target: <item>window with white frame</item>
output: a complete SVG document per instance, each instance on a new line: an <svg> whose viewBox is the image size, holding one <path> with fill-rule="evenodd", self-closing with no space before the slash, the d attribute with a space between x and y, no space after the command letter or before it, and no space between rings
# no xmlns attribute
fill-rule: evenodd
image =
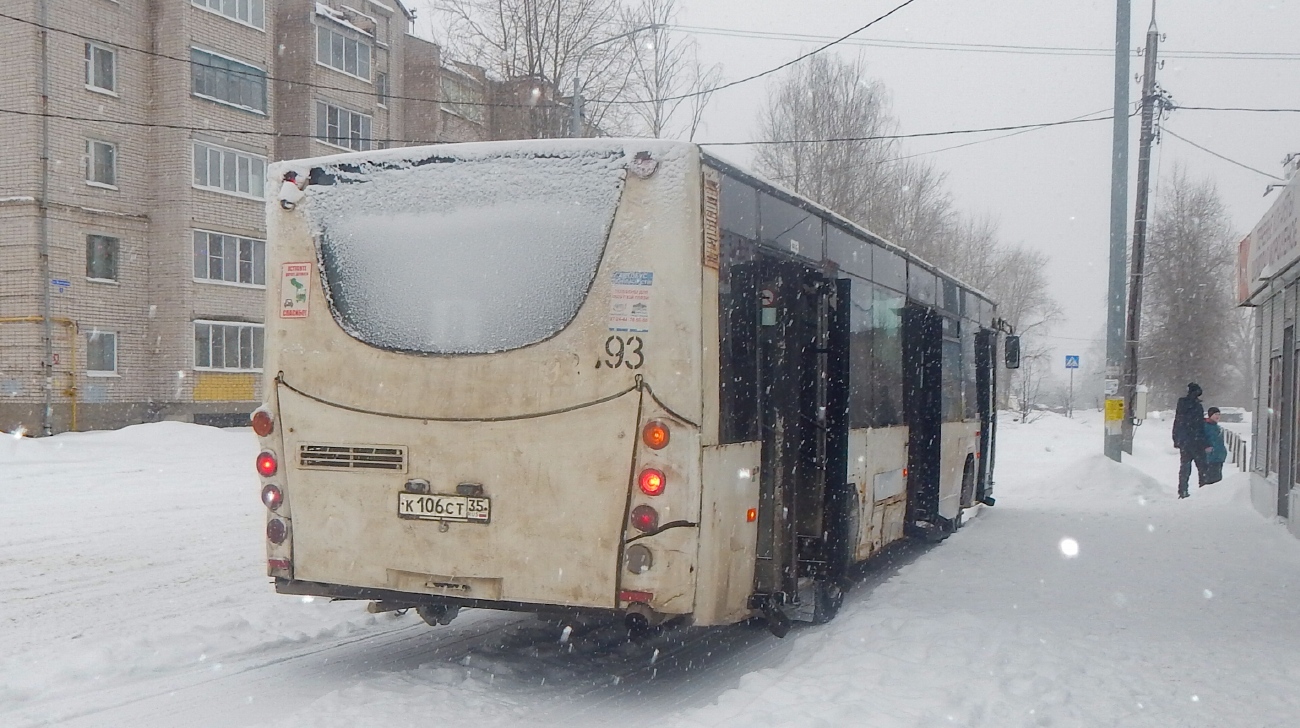
<svg viewBox="0 0 1300 728"><path fill-rule="evenodd" d="M87 372L92 375L110 375L117 373L117 333L93 330L87 334Z"/></svg>
<svg viewBox="0 0 1300 728"><path fill-rule="evenodd" d="M238 22L264 30L264 0L192 0L194 5L227 17Z"/></svg>
<svg viewBox="0 0 1300 728"><path fill-rule="evenodd" d="M389 81L388 74L383 72L377 72L375 84L377 104L386 105L388 101L389 93Z"/></svg>
<svg viewBox="0 0 1300 728"><path fill-rule="evenodd" d="M264 199L266 161L263 157L202 142L193 142L193 185L198 188Z"/></svg>
<svg viewBox="0 0 1300 728"><path fill-rule="evenodd" d="M196 369L239 371L261 371L263 361L264 327L260 324L202 321L194 321L194 333L195 355L194 365Z"/></svg>
<svg viewBox="0 0 1300 728"><path fill-rule="evenodd" d="M87 278L99 280L116 280L118 252L120 242L118 238L108 236L91 234L87 235L86 254L86 274Z"/></svg>
<svg viewBox="0 0 1300 728"><path fill-rule="evenodd" d="M370 44L322 23L317 25L317 59L318 63L364 80L370 80L371 55L372 51Z"/></svg>
<svg viewBox="0 0 1300 728"><path fill-rule="evenodd" d="M193 234L194 277L199 280L265 286L265 241L211 231L195 230Z"/></svg>
<svg viewBox="0 0 1300 728"><path fill-rule="evenodd" d="M193 95L263 114L267 112L267 78L265 70L213 53L191 47L191 78Z"/></svg>
<svg viewBox="0 0 1300 728"><path fill-rule="evenodd" d="M115 76L115 52L111 49L98 44L87 42L85 46L86 77L85 82L88 88L110 92L116 92Z"/></svg>
<svg viewBox="0 0 1300 728"><path fill-rule="evenodd" d="M116 187L116 145L112 143L98 140L87 140L86 177L88 184Z"/></svg>
<svg viewBox="0 0 1300 728"><path fill-rule="evenodd" d="M372 148L371 129L372 117L319 101L316 104L316 136L320 141L358 151L367 151Z"/></svg>

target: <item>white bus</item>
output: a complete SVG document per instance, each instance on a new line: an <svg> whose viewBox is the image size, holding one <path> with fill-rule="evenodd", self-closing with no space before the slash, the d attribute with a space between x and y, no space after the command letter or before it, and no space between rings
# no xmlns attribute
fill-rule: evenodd
<svg viewBox="0 0 1300 728"><path fill-rule="evenodd" d="M268 206L269 268L281 274L268 295L265 405L254 414L267 523L268 571L279 593L372 601L372 610L415 608L430 624L450 621L461 607L619 614L633 627L684 618L697 625L719 625L762 615L782 635L793 618L827 621L839 607L851 568L908 534L939 538L959 526L963 508L992 500L997 332L989 298L822 207L743 172L690 144L649 140L595 139L449 145L377 151L279 163L271 173L285 183Z"/></svg>

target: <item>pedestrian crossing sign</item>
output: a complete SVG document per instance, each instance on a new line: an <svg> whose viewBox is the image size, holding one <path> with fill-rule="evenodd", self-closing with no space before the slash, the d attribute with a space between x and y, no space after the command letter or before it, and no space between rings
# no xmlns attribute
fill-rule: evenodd
<svg viewBox="0 0 1300 728"><path fill-rule="evenodd" d="M1080 356L1076 355L1065 355L1065 368L1070 369L1078 369L1080 365Z"/></svg>

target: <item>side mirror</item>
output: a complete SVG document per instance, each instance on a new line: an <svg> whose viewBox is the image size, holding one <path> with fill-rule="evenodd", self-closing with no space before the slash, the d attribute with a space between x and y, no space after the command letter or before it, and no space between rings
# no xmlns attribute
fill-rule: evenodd
<svg viewBox="0 0 1300 728"><path fill-rule="evenodd" d="M1009 335L1005 337L1005 354L1004 359L1006 368L1011 369L1019 369L1021 361L1020 336L1014 335Z"/></svg>

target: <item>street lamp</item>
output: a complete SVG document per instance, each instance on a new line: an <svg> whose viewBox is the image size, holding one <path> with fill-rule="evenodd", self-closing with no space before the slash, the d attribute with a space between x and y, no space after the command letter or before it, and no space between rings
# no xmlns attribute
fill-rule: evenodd
<svg viewBox="0 0 1300 728"><path fill-rule="evenodd" d="M633 36L647 30L655 30L661 28L662 24L655 23L636 28L621 34L594 43L581 50L577 55L574 70L573 95L571 106L571 119L569 137L578 137L582 135L582 103L580 73L581 64L584 55L595 48L614 41Z"/></svg>

